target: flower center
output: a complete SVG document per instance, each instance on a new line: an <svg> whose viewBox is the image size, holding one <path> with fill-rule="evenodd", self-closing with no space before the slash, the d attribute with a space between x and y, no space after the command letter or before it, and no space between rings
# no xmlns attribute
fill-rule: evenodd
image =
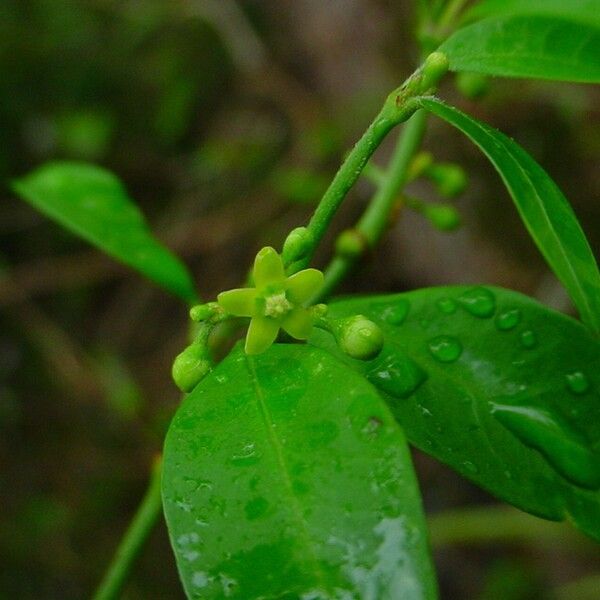
<svg viewBox="0 0 600 600"><path fill-rule="evenodd" d="M265 297L265 302L264 315L268 317L279 318L283 316L291 310L292 310L293 306L287 299L284 292Z"/></svg>

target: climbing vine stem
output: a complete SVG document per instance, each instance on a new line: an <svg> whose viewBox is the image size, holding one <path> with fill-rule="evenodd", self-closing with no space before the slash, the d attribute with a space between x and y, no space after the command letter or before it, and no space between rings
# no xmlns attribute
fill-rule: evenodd
<svg viewBox="0 0 600 600"><path fill-rule="evenodd" d="M362 217L356 225L356 229L369 248L376 246L389 225L394 211L400 203L400 194L407 181L410 162L420 147L426 127L427 115L425 111L419 110L410 119L399 136L398 141L390 162L376 193ZM348 255L335 257L325 271L325 282L318 296L311 301L316 302L328 297L351 270L358 257Z"/></svg>
<svg viewBox="0 0 600 600"><path fill-rule="evenodd" d="M143 499L136 512L124 536L102 581L93 596L93 600L115 600L119 598L136 559L152 531L162 510L161 485L162 461L160 457L155 460L152 470L149 484Z"/></svg>

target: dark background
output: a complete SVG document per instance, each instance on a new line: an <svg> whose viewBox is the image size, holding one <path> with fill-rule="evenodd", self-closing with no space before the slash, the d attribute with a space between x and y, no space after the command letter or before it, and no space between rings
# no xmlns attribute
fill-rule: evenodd
<svg viewBox="0 0 600 600"><path fill-rule="evenodd" d="M411 35L412 3L396 0L0 0L0 552L0 598L83 598L92 592L145 488L148 470L180 397L169 375L172 359L186 342L186 308L18 201L8 188L11 179L52 158L84 159L106 166L119 174L163 241L185 258L205 299L242 281L255 252L264 244L279 245L289 229L304 223L347 149L364 130L387 93L413 71L418 53ZM431 120L425 145L439 159L457 161L470 173L469 189L456 203L465 225L450 235L434 231L420 215L406 211L379 248L342 287L342 291L400 291L426 285L473 282L493 283L526 292L557 308L571 311L566 295L543 264L495 173L475 147L449 127ZM510 80L490 81L490 92L478 103L461 97L448 76L440 96L515 137L550 172L575 207L596 252L600 251L600 174L600 94L593 87ZM586 544L567 546L540 543L437 548L436 559L444 598L523 599L554 597L549 590L597 568ZM182 598L164 526L160 524L136 569L125 598ZM428 513L494 501L438 463L419 454L416 460ZM336 231L353 222L374 190L364 179L353 191L335 223ZM438 199L431 184L415 183L410 192L429 201ZM387 142L375 158L383 166L390 147ZM318 261L322 266L330 255L327 244Z"/></svg>

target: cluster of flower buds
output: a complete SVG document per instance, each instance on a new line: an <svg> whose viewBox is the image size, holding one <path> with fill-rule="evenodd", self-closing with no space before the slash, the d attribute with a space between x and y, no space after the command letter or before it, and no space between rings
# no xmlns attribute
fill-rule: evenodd
<svg viewBox="0 0 600 600"><path fill-rule="evenodd" d="M183 392L190 392L211 369L213 362L208 346L208 338L213 327L218 323L233 317L244 317L250 320L244 348L247 355L255 355L264 352L276 339L281 329L296 340L307 340L314 326L318 326L332 333L343 352L356 359L367 360L378 354L383 344L383 334L376 324L360 315L340 320L330 320L326 318L327 306L323 304L310 305L323 285L324 277L321 271L311 268L286 276L283 259L272 247L264 247L256 256L252 273L253 287L240 288L223 292L218 295L217 301L193 307L190 312L191 319L200 323L198 338L176 358L172 372L174 381ZM297 260L305 248L303 227L291 233L284 247L292 261Z"/></svg>

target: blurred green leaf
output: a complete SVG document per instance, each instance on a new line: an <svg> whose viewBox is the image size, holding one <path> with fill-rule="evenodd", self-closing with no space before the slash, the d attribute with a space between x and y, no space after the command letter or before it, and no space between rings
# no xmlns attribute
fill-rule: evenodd
<svg viewBox="0 0 600 600"><path fill-rule="evenodd" d="M585 23L591 22L600 23L600 14L598 0L484 0L477 3L464 13L463 21L471 21L492 16L524 14L537 15L552 15L564 17L573 20L580 20Z"/></svg>
<svg viewBox="0 0 600 600"><path fill-rule="evenodd" d="M385 332L385 345L380 355L372 361L355 361L342 354L331 335L316 329L309 342L327 350L367 378L382 393L413 445L450 466L497 497L531 513L552 520L570 519L584 532L600 542L600 344L578 321L551 310L521 294L498 288L454 286L424 289L397 295L351 298L330 304L329 317L339 319L360 313L375 321Z"/></svg>
<svg viewBox="0 0 600 600"><path fill-rule="evenodd" d="M426 534L419 493L404 435L373 387L326 352L303 345L276 345L257 357L247 357L239 347L189 394L172 422L165 444L163 480L164 507L172 543L186 592L189 598L228 598L244 600L271 598L371 598L381 600L436 598L435 582L427 550Z"/></svg>
<svg viewBox="0 0 600 600"><path fill-rule="evenodd" d="M600 273L587 239L570 205L558 187L543 169L522 147L502 133L437 99L422 99L422 107L456 127L474 142L490 160L502 178L530 234L551 268L566 288L577 308L583 321L596 333L600 332Z"/></svg>
<svg viewBox="0 0 600 600"><path fill-rule="evenodd" d="M600 24L597 20L577 21L558 15L529 15L517 14L492 17L474 23L458 30L440 46L439 50L448 56L451 70L472 72L507 77L524 77L590 83L600 83Z"/></svg>
<svg viewBox="0 0 600 600"><path fill-rule="evenodd" d="M90 164L69 162L54 162L43 166L29 175L13 182L13 190L36 208L68 229L147 277L171 293L190 303L195 302L197 297L191 276L182 262L154 238L140 211L130 198L118 178L108 171Z"/></svg>

